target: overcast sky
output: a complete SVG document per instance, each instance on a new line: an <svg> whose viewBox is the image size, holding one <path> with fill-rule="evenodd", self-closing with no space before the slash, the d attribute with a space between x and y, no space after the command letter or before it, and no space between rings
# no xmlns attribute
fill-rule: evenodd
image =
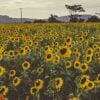
<svg viewBox="0 0 100 100"><path fill-rule="evenodd" d="M95 12L99 12L100 14L100 0L0 0L0 15L8 15L12 17L20 17L20 9L18 8L23 8L23 15L24 17L33 18L47 18L51 15L49 14L55 14L59 16L68 15L68 11L66 9L64 5L67 4L82 4L86 11L85 13L90 14L95 14Z"/></svg>

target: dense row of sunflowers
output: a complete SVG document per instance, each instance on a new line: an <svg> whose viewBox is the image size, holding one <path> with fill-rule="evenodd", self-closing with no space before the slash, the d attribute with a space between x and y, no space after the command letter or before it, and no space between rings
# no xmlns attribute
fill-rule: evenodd
<svg viewBox="0 0 100 100"><path fill-rule="evenodd" d="M95 24L88 23L90 24L24 24L0 25L0 96L9 100L99 100L98 95L99 97L100 89L100 24Z"/></svg>

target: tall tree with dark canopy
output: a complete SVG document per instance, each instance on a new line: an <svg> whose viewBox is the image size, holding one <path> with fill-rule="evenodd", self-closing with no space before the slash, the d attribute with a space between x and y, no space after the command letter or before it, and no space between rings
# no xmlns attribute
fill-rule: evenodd
<svg viewBox="0 0 100 100"><path fill-rule="evenodd" d="M85 12L84 7L83 9L82 5L67 5L66 3L65 7L69 10L70 16L70 20L73 21L74 21L74 18L76 23L77 18L75 18L75 14L76 16L77 12L80 13L81 12Z"/></svg>

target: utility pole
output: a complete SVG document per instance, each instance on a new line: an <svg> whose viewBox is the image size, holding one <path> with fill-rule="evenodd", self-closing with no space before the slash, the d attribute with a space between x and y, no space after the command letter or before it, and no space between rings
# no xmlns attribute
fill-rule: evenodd
<svg viewBox="0 0 100 100"><path fill-rule="evenodd" d="M22 8L20 8L21 18L21 24L22 22Z"/></svg>

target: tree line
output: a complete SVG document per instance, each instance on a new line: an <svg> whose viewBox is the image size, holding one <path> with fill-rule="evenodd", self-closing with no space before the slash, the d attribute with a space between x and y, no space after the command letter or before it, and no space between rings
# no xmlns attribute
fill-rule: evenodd
<svg viewBox="0 0 100 100"><path fill-rule="evenodd" d="M69 22L85 22L85 20L81 18L77 18L80 17L79 13L84 12L85 12L85 9L81 6L83 5L70 5L66 4L65 6L68 11L69 11L69 15L70 19ZM34 23L38 23L51 22L58 22L58 23L62 21L57 20L58 16L56 15L51 14L49 18L48 17L48 21L43 20L39 19L41 20L35 20ZM97 16L100 16L100 13L96 13L96 14L92 16L89 18L88 19L86 22L100 22L100 18Z"/></svg>

